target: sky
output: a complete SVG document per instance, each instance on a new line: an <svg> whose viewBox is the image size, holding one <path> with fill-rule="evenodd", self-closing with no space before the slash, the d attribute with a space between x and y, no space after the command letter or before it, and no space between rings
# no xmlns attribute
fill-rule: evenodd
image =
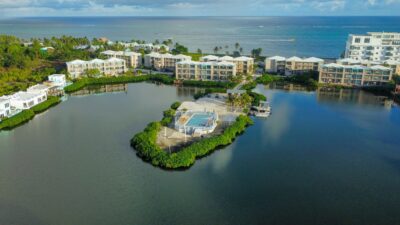
<svg viewBox="0 0 400 225"><path fill-rule="evenodd" d="M0 17L20 17L43 16L360 16L364 15L375 16L400 16L400 0L0 0Z"/></svg>

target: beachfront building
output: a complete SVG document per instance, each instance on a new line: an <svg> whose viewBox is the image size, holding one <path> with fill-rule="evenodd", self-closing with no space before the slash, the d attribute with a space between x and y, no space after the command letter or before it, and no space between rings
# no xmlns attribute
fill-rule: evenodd
<svg viewBox="0 0 400 225"><path fill-rule="evenodd" d="M32 86L27 89L27 92L32 93L45 93L47 96L50 89L50 87L46 85L42 84L37 84L33 86Z"/></svg>
<svg viewBox="0 0 400 225"><path fill-rule="evenodd" d="M111 76L117 76L126 72L127 72L127 69L125 60L113 57L105 60L99 59L94 59L90 61L77 60L71 61L66 63L68 72L73 79L80 78L80 77L85 75L88 70L95 69L99 70L100 74L100 75Z"/></svg>
<svg viewBox="0 0 400 225"><path fill-rule="evenodd" d="M392 71L390 68L378 65L369 67L364 66L360 65L342 65L335 63L331 63L323 66L320 72L319 77L319 82L326 84L333 84L349 86L377 86L387 84L391 80L392 76Z"/></svg>
<svg viewBox="0 0 400 225"><path fill-rule="evenodd" d="M117 58L125 60L126 64L127 67L132 68L136 68L141 66L142 64L142 56L140 53L129 51L117 51L107 50L100 53L102 54L109 58Z"/></svg>
<svg viewBox="0 0 400 225"><path fill-rule="evenodd" d="M366 67L377 66L379 65L387 67L392 69L392 73L395 74L400 74L400 61L391 60L387 60L382 62L366 60L359 60L348 58L344 58L346 59L339 59L337 60L337 64L346 65L361 65Z"/></svg>
<svg viewBox="0 0 400 225"><path fill-rule="evenodd" d="M15 110L23 110L32 108L34 106L47 100L47 94L44 92L24 92L20 91L12 95L10 99L10 104L12 109Z"/></svg>
<svg viewBox="0 0 400 225"><path fill-rule="evenodd" d="M53 74L48 76L48 81L52 83L53 86L61 87L65 87L67 84L66 78L65 74Z"/></svg>
<svg viewBox="0 0 400 225"><path fill-rule="evenodd" d="M184 61L191 61L191 57L190 56L182 55L173 55L168 53L164 54L162 54L155 52L151 52L153 53L146 54L144 59L144 63L145 67L150 68L152 68L159 71L169 71L174 72L176 68L176 63Z"/></svg>
<svg viewBox="0 0 400 225"><path fill-rule="evenodd" d="M119 44L120 44L126 48L130 48L134 50L134 51L138 51L142 49L143 49L146 51L153 51L158 52L162 50L167 51L167 53L170 49L167 45L161 44L157 44L153 45L152 43L142 43L140 44L136 42L119 42Z"/></svg>
<svg viewBox="0 0 400 225"><path fill-rule="evenodd" d="M212 61L206 62L182 61L177 63L176 64L176 79L183 80L195 80L218 81L229 81L231 77L236 76L236 64L229 62L224 61L220 62Z"/></svg>
<svg viewBox="0 0 400 225"><path fill-rule="evenodd" d="M387 60L385 61L384 61L383 65L388 67L392 69L393 74L400 75L400 61L391 60Z"/></svg>
<svg viewBox="0 0 400 225"><path fill-rule="evenodd" d="M369 32L365 35L356 35L350 34L346 43L345 58L349 58L359 60L382 61L389 60L393 60L400 61L400 33L374 32Z"/></svg>
<svg viewBox="0 0 400 225"><path fill-rule="evenodd" d="M254 66L254 59L249 57L243 56L238 57L234 58L230 56L226 56L220 57L212 55L208 55L203 57L202 58L201 56L200 61L205 62L230 62L235 64L236 66L236 74L252 74L254 70L253 68Z"/></svg>
<svg viewBox="0 0 400 225"><path fill-rule="evenodd" d="M302 58L295 56L288 58L283 57L279 56L274 56L266 59L265 62L265 68L266 72L274 73L289 76L294 75L298 75L307 73L312 72L318 72L323 64L324 60L316 57Z"/></svg>
<svg viewBox="0 0 400 225"><path fill-rule="evenodd" d="M266 58L265 63L265 71L269 73L279 74L283 74L285 73L286 59L285 57L279 56L272 56L274 57L270 57Z"/></svg>
<svg viewBox="0 0 400 225"><path fill-rule="evenodd" d="M6 118L10 116L11 114L11 110L10 97L6 96L1 96L0 99L0 121L4 118Z"/></svg>

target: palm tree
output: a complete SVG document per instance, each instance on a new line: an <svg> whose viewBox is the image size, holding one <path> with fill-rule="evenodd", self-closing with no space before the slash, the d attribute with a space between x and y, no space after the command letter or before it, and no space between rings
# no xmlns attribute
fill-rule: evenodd
<svg viewBox="0 0 400 225"><path fill-rule="evenodd" d="M241 54L243 53L243 49L244 48L240 47L239 50Z"/></svg>
<svg viewBox="0 0 400 225"><path fill-rule="evenodd" d="M219 49L217 45L214 49L214 53L217 54L219 50Z"/></svg>
<svg viewBox="0 0 400 225"><path fill-rule="evenodd" d="M237 41L235 44L235 49L237 50L240 46L240 45Z"/></svg>
<svg viewBox="0 0 400 225"><path fill-rule="evenodd" d="M202 50L201 49L197 49L197 53L200 54L202 54Z"/></svg>

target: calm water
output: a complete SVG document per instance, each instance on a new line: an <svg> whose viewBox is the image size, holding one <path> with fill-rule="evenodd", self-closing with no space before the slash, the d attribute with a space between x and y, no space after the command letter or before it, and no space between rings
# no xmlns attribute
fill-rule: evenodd
<svg viewBox="0 0 400 225"><path fill-rule="evenodd" d="M398 129L400 125L400 110L396 107L391 108L383 107L375 97L365 93L348 92L332 94L309 92L288 92L281 90L272 90L259 86L258 91L265 93L272 103L273 115L266 120L256 119L253 125L230 146L196 162L192 168L186 171L172 172L155 168L139 159L129 145L129 139L149 122L161 118L161 112L174 101L189 99L193 91L169 86L158 86L151 84L129 84L121 92L71 97L65 102L13 131L0 133L0 224L36 225L65 224L83 225L130 224L169 224L180 225L227 224L296 224L387 225L400 224L399 210L400 206L400 154Z"/></svg>
<svg viewBox="0 0 400 225"><path fill-rule="evenodd" d="M304 56L337 57L344 51L346 39L349 33L365 33L371 31L387 31L400 32L400 17L174 17L114 17L110 18L94 17L85 18L31 18L0 20L0 33L10 34L25 38L58 36L62 35L85 36L92 38L105 36L113 40L120 40L143 39L148 41L161 40L171 38L190 47L193 52L198 48L210 53L215 46L221 46L230 45L228 49L223 49L221 53L234 51L234 43L239 42L247 53L253 48L262 47L264 55L273 55L277 54L287 56L295 55Z"/></svg>

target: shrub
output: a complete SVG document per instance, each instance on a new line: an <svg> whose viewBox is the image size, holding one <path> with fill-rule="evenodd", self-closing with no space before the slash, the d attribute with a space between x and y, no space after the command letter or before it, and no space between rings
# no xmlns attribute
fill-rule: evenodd
<svg viewBox="0 0 400 225"><path fill-rule="evenodd" d="M172 109L176 110L180 107L181 103L179 102L175 102L169 107Z"/></svg>
<svg viewBox="0 0 400 225"><path fill-rule="evenodd" d="M129 83L133 83L147 81L155 81L160 82L166 84L173 84L174 82L174 78L172 78L166 75L156 74L154 75L132 76L107 77L95 78L83 78L64 88L65 92L69 93L77 91L89 85L101 85L110 84Z"/></svg>
<svg viewBox="0 0 400 225"><path fill-rule="evenodd" d="M262 75L263 76L257 78L256 81L259 84L268 84L272 82L282 80L282 78L280 77L267 74L266 74Z"/></svg>
<svg viewBox="0 0 400 225"><path fill-rule="evenodd" d="M58 97L53 96L49 96L47 100L46 101L39 104L31 108L32 111L36 114L46 111L47 109L56 105L60 103L61 101L62 100Z"/></svg>
<svg viewBox="0 0 400 225"><path fill-rule="evenodd" d="M28 110L24 110L16 115L12 117L5 119L4 120L0 122L0 130L6 129L4 130L9 130L18 126L22 125L22 124L27 122L32 119L35 115L34 111L29 109Z"/></svg>
<svg viewBox="0 0 400 225"><path fill-rule="evenodd" d="M131 146L137 151L137 155L144 160L149 162L156 166L169 169L187 168L194 164L195 160L208 154L220 147L232 143L236 136L244 131L247 126L252 124L254 122L247 116L240 115L232 125L225 129L225 131L220 135L205 139L203 139L184 148L178 152L169 154L158 146L156 143L157 139L157 134L160 130L165 120L168 120L175 111L171 107L171 109L164 111L164 119L160 122L153 122L147 125L143 132L136 134L131 140Z"/></svg>
<svg viewBox="0 0 400 225"><path fill-rule="evenodd" d="M60 98L59 97L49 96L47 100L27 110L24 110L21 112L12 117L6 119L0 122L0 130L5 129L5 130L9 130L25 123L32 119L35 115L45 111L46 110L51 107L56 105L61 102Z"/></svg>

